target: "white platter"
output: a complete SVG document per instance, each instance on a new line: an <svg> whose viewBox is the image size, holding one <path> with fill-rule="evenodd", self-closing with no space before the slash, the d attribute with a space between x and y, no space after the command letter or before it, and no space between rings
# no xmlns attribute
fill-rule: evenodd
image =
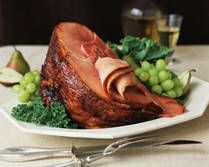
<svg viewBox="0 0 209 167"><path fill-rule="evenodd" d="M191 86L191 90L192 90L186 100L185 107L186 105L186 111L184 114L171 118L161 118L154 120L136 124L131 125L112 128L98 129L72 129L54 128L43 126L36 126L36 125L15 120L10 114L11 108L18 104L17 98L10 88L0 85L0 112L13 124L19 129L24 132L28 133L48 135L60 136L80 138L89 138L106 139L110 139L122 137L139 134L178 124L202 116L209 102L209 83L201 80L195 77L192 77ZM47 50L47 46L17 46L23 53L27 60L30 64L32 70L39 69L44 61ZM14 49L10 46L6 46L4 47L0 47L0 67L3 67L7 63L10 56Z"/></svg>

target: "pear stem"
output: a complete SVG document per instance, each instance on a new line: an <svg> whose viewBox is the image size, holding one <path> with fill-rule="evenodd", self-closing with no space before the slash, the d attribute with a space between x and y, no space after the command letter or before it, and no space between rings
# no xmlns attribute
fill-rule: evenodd
<svg viewBox="0 0 209 167"><path fill-rule="evenodd" d="M16 51L18 51L15 45L13 45L13 49Z"/></svg>
<svg viewBox="0 0 209 167"><path fill-rule="evenodd" d="M191 72L196 72L198 70L194 69L191 69Z"/></svg>

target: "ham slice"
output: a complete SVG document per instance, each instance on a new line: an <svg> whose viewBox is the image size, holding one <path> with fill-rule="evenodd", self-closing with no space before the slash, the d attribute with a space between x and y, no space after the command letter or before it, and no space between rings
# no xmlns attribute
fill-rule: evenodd
<svg viewBox="0 0 209 167"><path fill-rule="evenodd" d="M165 109L164 112L163 112L159 115L162 117L173 117L179 115L183 113L185 109L185 107L176 100L165 96L162 96L155 94L152 95L157 97L155 98L158 98L161 102Z"/></svg>
<svg viewBox="0 0 209 167"><path fill-rule="evenodd" d="M127 103L144 105L145 106L151 103L153 103L162 109L163 112L160 115L163 117L172 117L180 114L184 112L184 107L174 99L157 95L149 92L149 90L137 79L133 73L131 68L126 61L122 61L122 60L109 57L102 57L104 58L99 57L96 62L95 65L96 68L100 77L100 80L105 93L108 96L114 100L119 100L120 102Z"/></svg>

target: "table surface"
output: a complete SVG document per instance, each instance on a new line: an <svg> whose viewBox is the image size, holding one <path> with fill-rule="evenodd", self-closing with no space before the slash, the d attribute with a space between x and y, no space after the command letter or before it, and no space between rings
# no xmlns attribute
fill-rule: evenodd
<svg viewBox="0 0 209 167"><path fill-rule="evenodd" d="M182 167L188 165L191 167L209 167L209 108L207 108L205 114L200 118L177 125L159 130L158 132L168 136L172 139L193 139L202 141L204 143L200 145L174 146L165 146L158 148L137 149L135 148L120 152L110 157L105 158L91 165L95 167L127 167L125 166L134 167ZM112 140L77 139L69 138L27 134L22 132L11 124L1 113L0 115L0 150L7 147L22 146L49 147L66 147L71 145L72 143L77 146L95 145L108 143ZM209 75L208 71L209 61L209 45L201 46L196 45L194 46L180 46L176 49L175 58L181 62L173 66L178 72L188 69L193 68L197 69L197 71L194 75L204 80L209 82ZM67 161L67 159L54 159L52 160L44 160L32 162L20 163L9 163L0 161L0 166L5 167L22 167L35 166L39 167Z"/></svg>

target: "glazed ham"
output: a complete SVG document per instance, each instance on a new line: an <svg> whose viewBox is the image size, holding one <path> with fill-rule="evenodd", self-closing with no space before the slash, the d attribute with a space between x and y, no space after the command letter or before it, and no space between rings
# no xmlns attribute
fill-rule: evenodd
<svg viewBox="0 0 209 167"><path fill-rule="evenodd" d="M77 122L84 128L97 128L117 126L131 124L154 119L162 116L165 117L171 117L181 114L184 110L184 106L182 105L174 99L169 98L150 93L147 89L134 75L130 66L124 61L118 59L114 52L93 32L86 27L76 23L61 23L55 27L51 39L46 59L41 71L41 95L47 106L51 101L59 101L64 104L70 117Z"/></svg>

